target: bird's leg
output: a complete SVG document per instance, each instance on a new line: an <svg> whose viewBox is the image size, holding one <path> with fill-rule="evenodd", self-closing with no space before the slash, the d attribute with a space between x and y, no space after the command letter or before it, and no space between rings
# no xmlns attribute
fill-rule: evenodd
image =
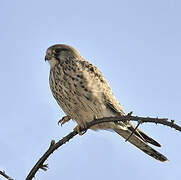
<svg viewBox="0 0 181 180"><path fill-rule="evenodd" d="M81 127L80 125L77 125L73 130L77 132L78 132L78 134L82 136L82 135L86 133L87 130L83 132L80 131Z"/></svg>
<svg viewBox="0 0 181 180"><path fill-rule="evenodd" d="M58 125L61 124L61 126L67 122L71 119L71 117L67 115L68 116L65 116L61 119L58 121Z"/></svg>

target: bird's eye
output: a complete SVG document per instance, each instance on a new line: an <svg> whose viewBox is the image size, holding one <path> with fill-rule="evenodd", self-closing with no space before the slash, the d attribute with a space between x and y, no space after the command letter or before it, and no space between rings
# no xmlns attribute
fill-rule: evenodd
<svg viewBox="0 0 181 180"><path fill-rule="evenodd" d="M60 53L61 49L55 49L53 52L57 54Z"/></svg>

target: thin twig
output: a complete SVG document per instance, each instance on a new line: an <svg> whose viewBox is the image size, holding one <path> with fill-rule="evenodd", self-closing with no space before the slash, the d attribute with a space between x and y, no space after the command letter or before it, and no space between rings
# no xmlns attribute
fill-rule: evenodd
<svg viewBox="0 0 181 180"><path fill-rule="evenodd" d="M6 174L5 171L0 171L0 174L4 177L9 180L14 180Z"/></svg>
<svg viewBox="0 0 181 180"><path fill-rule="evenodd" d="M32 179L35 175L37 171L41 168L42 168L43 164L48 157L58 148L67 142L76 135L78 134L78 133L74 131L70 133L65 137L57 142L58 143L52 144L52 142L49 148L45 153L39 160L32 169L26 179L27 180L32 180Z"/></svg>
<svg viewBox="0 0 181 180"><path fill-rule="evenodd" d="M168 119L166 118L161 118L163 119L158 118L142 117L135 116L131 116L132 113L131 113L126 116L112 117L107 117L99 119L93 121L88 123L86 128L83 128L79 130L82 132L87 130L91 127L97 124L99 124L105 122L116 122L120 121L124 122L129 121L135 121L143 123L153 123L165 125L175 129L181 132L181 127L174 123L174 121L168 121ZM32 179L35 175L37 171L43 167L45 167L44 163L47 159L54 151L67 142L79 133L75 132L77 131L73 131L63 138L56 143L55 142L53 139L50 145L50 146L43 156L41 157L32 169L28 175L26 179L27 180L32 180Z"/></svg>
<svg viewBox="0 0 181 180"><path fill-rule="evenodd" d="M136 131L139 126L142 122L140 121L139 120L137 125L128 137L125 141L126 143L130 138Z"/></svg>

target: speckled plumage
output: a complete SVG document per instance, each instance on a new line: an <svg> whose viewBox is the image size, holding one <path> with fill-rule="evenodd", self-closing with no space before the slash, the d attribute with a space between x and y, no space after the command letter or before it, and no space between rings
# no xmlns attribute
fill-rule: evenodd
<svg viewBox="0 0 181 180"><path fill-rule="evenodd" d="M86 123L91 121L95 118L99 118L122 115L126 115L125 114L121 106L114 96L110 87L103 75L95 66L88 62L80 55L78 51L71 47L66 45L61 44L57 44L48 48L45 59L49 61L51 66L50 75L50 86L52 93L59 105L67 115L77 122L79 126L83 127L86 126ZM140 130L138 130L135 134L134 133L128 141L146 153L158 160L166 162L167 158L149 146L147 142L157 146L161 145ZM115 123L103 123L92 127L93 130L100 129L111 129L116 132L124 138L126 138L130 135L134 128L134 126L130 123Z"/></svg>

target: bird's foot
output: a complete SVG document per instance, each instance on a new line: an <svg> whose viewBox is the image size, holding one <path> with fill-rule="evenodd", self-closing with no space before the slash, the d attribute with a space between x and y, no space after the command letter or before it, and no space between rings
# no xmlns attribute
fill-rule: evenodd
<svg viewBox="0 0 181 180"><path fill-rule="evenodd" d="M81 133L81 128L78 124L73 130L76 132L78 132L78 134L82 136L82 135L86 133L87 130L82 132Z"/></svg>
<svg viewBox="0 0 181 180"><path fill-rule="evenodd" d="M67 122L71 119L71 117L67 115L68 116L65 116L61 119L58 121L58 125L61 124L61 126Z"/></svg>

